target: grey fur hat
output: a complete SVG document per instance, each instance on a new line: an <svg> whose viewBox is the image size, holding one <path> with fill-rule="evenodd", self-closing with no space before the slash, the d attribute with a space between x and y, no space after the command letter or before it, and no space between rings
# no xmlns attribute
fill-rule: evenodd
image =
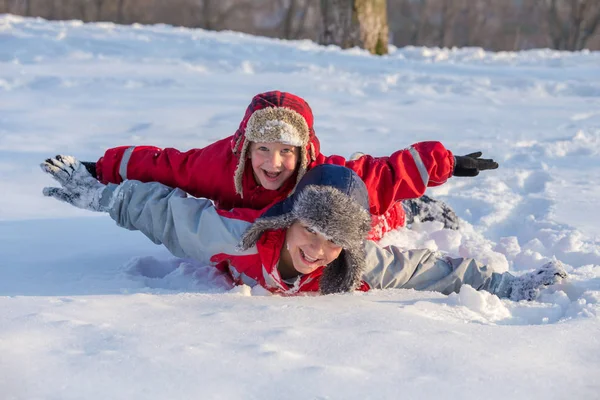
<svg viewBox="0 0 600 400"><path fill-rule="evenodd" d="M289 227L296 221L300 221L343 248L340 256L325 268L320 283L320 291L324 294L351 291L359 286L365 267L365 239L371 227L371 220L369 209L368 192L364 183L352 170L342 166L323 164L313 168L306 173L298 185L293 195L269 208L245 233L240 244L240 249L247 249L255 245L265 230L283 229Z"/></svg>

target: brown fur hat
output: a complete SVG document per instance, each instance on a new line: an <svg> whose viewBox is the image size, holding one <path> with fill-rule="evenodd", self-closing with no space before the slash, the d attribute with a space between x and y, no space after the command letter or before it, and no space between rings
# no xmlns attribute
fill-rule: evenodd
<svg viewBox="0 0 600 400"><path fill-rule="evenodd" d="M318 145L313 128L313 117L311 109L303 99L290 93L274 91L260 94L254 97L238 130L234 136L232 143L232 150L238 157L238 163L234 175L234 184L237 193L243 196L243 178L249 151L250 142L282 143L292 145L300 148L297 182L302 178L310 162L315 160L318 149Z"/></svg>

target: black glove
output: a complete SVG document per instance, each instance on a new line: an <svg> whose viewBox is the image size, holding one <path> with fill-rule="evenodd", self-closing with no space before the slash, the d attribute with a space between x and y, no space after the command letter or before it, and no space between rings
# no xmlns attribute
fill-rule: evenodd
<svg viewBox="0 0 600 400"><path fill-rule="evenodd" d="M79 162L84 165L87 171L95 178L97 178L96 169L96 162L92 162L83 161Z"/></svg>
<svg viewBox="0 0 600 400"><path fill-rule="evenodd" d="M497 169L499 164L492 159L481 159L482 152L476 152L462 156L455 156L455 163L453 175L456 176L470 177L477 176L481 170Z"/></svg>

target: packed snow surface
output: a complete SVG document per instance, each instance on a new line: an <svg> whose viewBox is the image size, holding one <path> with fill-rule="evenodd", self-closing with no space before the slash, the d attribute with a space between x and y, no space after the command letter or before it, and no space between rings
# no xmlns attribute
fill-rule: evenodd
<svg viewBox="0 0 600 400"><path fill-rule="evenodd" d="M273 40L229 32L219 33L162 26L120 26L107 23L55 22L4 15L0 16L0 372L1 399L323 399L598 399L600 388L600 168L600 52L569 53L546 50L495 53L477 49L394 48L386 57L374 57L362 51L319 46L311 42ZM465 287L451 296L403 289L330 296L289 297L271 296L258 288L232 287L210 267L175 258L137 233L118 228L108 216L82 211L42 196L42 188L55 183L38 168L41 161L56 154L71 154L82 160L96 160L109 146L146 144L183 149L202 147L235 131L253 94L275 88L303 96L312 107L323 153L348 156L356 150L381 157L418 141L439 140L457 155L480 150L500 163L500 168L473 178L455 178L426 193L449 204L461 218L461 231L444 230L439 223L415 223L412 230L392 231L383 241L406 248L427 247L453 255L475 257L501 270L525 273L556 257L566 264L570 280L544 290L537 301L516 303Z"/></svg>

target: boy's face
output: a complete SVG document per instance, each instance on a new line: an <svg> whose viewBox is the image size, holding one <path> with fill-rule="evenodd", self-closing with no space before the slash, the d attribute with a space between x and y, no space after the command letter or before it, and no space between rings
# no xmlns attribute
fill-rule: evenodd
<svg viewBox="0 0 600 400"><path fill-rule="evenodd" d="M342 251L342 247L335 244L328 240L322 235L313 230L299 221L297 221L287 229L286 236L286 244L292 260L294 268L301 274L307 274L312 272L321 266L327 265L336 259Z"/></svg>
<svg viewBox="0 0 600 400"><path fill-rule="evenodd" d="M293 175L297 165L300 151L298 147L280 143L273 143L251 142L249 156L251 160L254 176L257 182L266 189L271 190L277 190L283 185L285 181Z"/></svg>

